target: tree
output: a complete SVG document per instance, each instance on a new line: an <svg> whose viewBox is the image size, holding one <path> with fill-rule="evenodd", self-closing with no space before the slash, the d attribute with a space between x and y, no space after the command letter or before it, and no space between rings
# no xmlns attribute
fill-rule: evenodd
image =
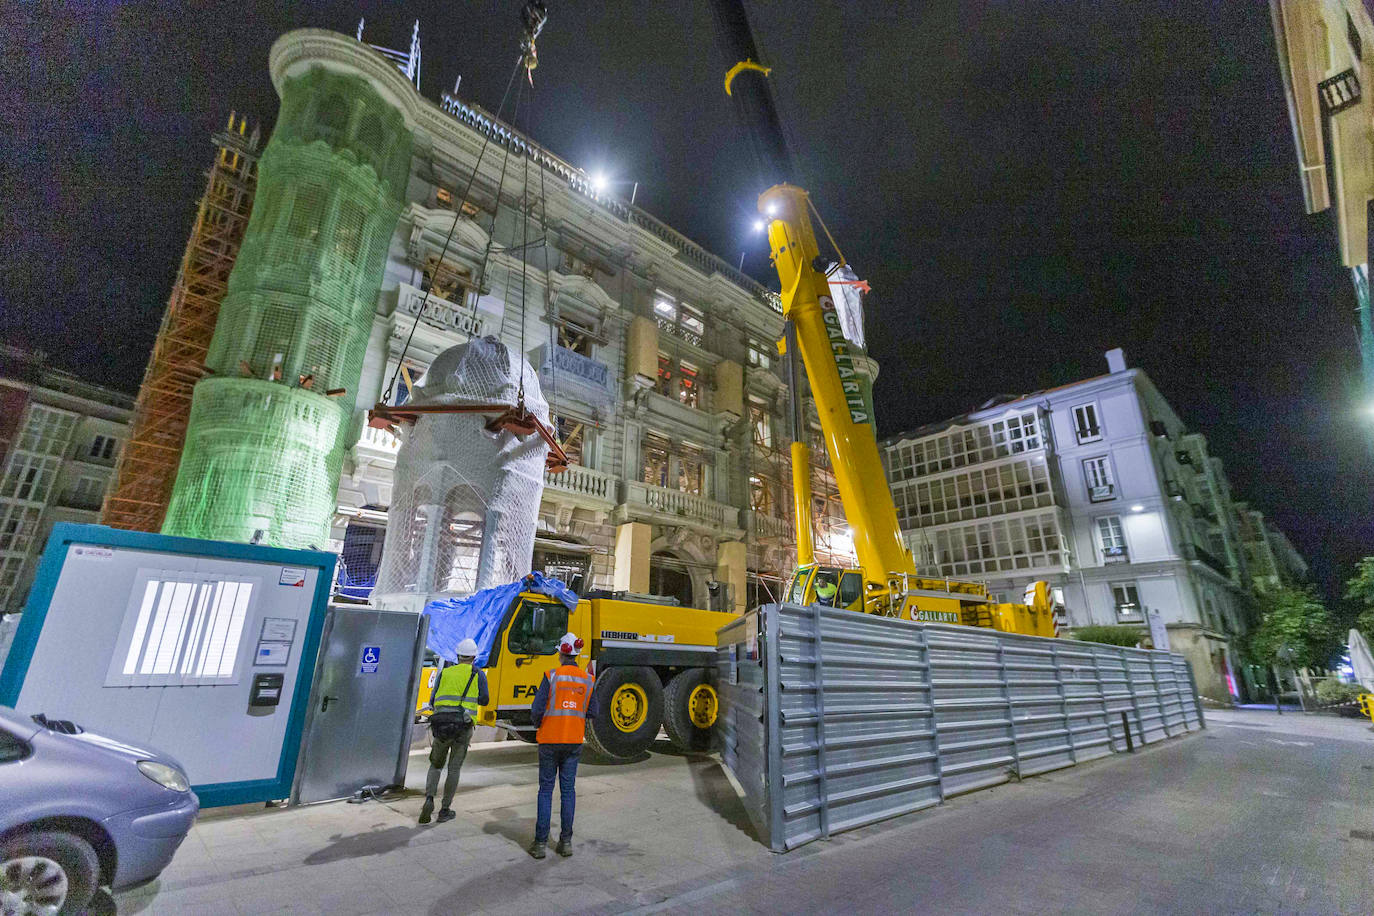
<svg viewBox="0 0 1374 916"><path fill-rule="evenodd" d="M1249 638L1249 655L1258 663L1298 668L1325 664L1336 647L1338 629L1329 612L1311 585L1300 588L1278 588L1259 595L1261 621ZM1278 656L1283 645L1292 649L1291 661L1282 661Z"/></svg>
<svg viewBox="0 0 1374 916"><path fill-rule="evenodd" d="M1354 576L1347 580L1345 598L1357 603L1351 624L1368 639L1374 642L1374 557L1366 557L1359 562Z"/></svg>
<svg viewBox="0 0 1374 916"><path fill-rule="evenodd" d="M1092 625L1075 628L1072 635L1074 639L1132 648L1137 647L1144 635L1143 631L1136 627L1113 625Z"/></svg>

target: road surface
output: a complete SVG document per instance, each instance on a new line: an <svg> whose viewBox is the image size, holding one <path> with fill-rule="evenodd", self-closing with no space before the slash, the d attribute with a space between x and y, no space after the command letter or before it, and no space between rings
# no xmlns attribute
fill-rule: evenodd
<svg viewBox="0 0 1374 916"><path fill-rule="evenodd" d="M778 855L763 850L714 758L659 753L630 767L584 766L580 779L576 856L535 862L524 854L534 815L534 752L529 747L505 742L472 749L450 824L417 827L418 797L360 805L332 804L293 810L228 812L204 816L159 884L119 897L119 913L522 913L526 912L811 913L1368 913L1374 910L1374 735L1367 722L1258 711L1209 712L1207 731L1099 761L958 798L942 806ZM423 780L423 756L414 757L410 784Z"/></svg>

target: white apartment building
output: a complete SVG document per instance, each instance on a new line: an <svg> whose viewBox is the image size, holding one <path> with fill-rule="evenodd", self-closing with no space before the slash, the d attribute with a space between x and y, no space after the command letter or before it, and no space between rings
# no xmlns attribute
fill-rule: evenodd
<svg viewBox="0 0 1374 916"><path fill-rule="evenodd" d="M1014 399L1002 399L967 415L886 439L884 453L901 523L921 570L936 574L981 579L1003 600L1018 600L1026 583L1045 578L1063 599L1072 626L1144 623L1143 608L1160 613L1167 625L1172 648L1190 657L1201 693L1223 702L1246 690L1237 641L1252 619L1250 557L1264 558L1264 582L1294 581L1306 568L1286 540L1265 523L1259 512L1234 502L1219 459L1209 456L1204 436L1189 432L1143 370L1127 368L1120 349L1107 353L1107 375Z"/></svg>
<svg viewBox="0 0 1374 916"><path fill-rule="evenodd" d="M96 523L121 445L126 438L133 400L130 396L81 381L70 374L45 366L42 356L7 346L0 350L0 510L0 613L16 613L23 609L43 548L56 522Z"/></svg>

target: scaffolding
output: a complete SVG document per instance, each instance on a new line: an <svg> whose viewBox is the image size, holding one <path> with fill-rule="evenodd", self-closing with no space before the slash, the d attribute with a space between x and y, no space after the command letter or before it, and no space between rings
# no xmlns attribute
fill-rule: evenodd
<svg viewBox="0 0 1374 916"><path fill-rule="evenodd" d="M190 414L192 388L205 374L205 361L223 298L246 229L256 189L259 136L257 127L249 132L247 119L231 112L226 129L212 136L216 154L136 401L129 436L116 465L115 478L103 504L101 523L118 528L154 532L161 528L181 458Z"/></svg>

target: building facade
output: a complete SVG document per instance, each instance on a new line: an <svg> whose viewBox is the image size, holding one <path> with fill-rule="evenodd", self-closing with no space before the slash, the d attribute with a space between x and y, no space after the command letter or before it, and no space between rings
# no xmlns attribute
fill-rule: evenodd
<svg viewBox="0 0 1374 916"><path fill-rule="evenodd" d="M595 190L589 176L486 112L447 94L437 104L420 96L402 61L349 36L303 29L279 38L271 53L272 78L283 98L282 118L262 156L257 199L209 355L215 374L200 383L166 531L243 540L261 530L265 541L327 547L341 553L340 589L356 597L368 597L385 541L398 439L386 430L366 426L366 410L379 400L403 401L437 354L476 335L492 335L525 354L536 369L570 468L545 478L533 567L583 585L673 596L688 606L737 606L778 594L795 561L786 424L790 402L776 350L784 326L778 296L646 213ZM817 550L821 560L853 563L852 547L811 408ZM313 514L318 494L303 486L309 470L339 484L321 523ZM356 197L367 193L376 205L359 223ZM531 213L536 232L527 234L521 213ZM871 380L877 366L861 358Z"/></svg>
<svg viewBox="0 0 1374 916"><path fill-rule="evenodd" d="M1201 693L1223 702L1246 690L1238 640L1253 623L1253 589L1291 583L1305 574L1305 563L1258 511L1234 500L1220 460L1209 454L1205 438L1185 426L1143 370L1127 368L1122 352L1109 352L1107 375L1015 399L1002 399L976 412L885 440L884 454L901 522L922 572L982 579L1001 600L1018 600L1028 582L1047 579L1066 605L1071 626L1145 623L1144 609L1162 615L1173 648L1191 659Z"/></svg>
<svg viewBox="0 0 1374 916"><path fill-rule="evenodd" d="M0 494L0 613L21 612L35 575L38 562L52 528L57 522L96 522L122 445L127 439L133 399L127 395L83 382L71 374L45 366L42 356L6 346L0 353Z"/></svg>
<svg viewBox="0 0 1374 916"><path fill-rule="evenodd" d="M1371 313L1369 274L1369 204L1374 198L1374 103L1364 97L1374 63L1374 12L1368 0L1270 0L1272 20L1306 209L1309 214L1332 209L1340 263L1351 272L1357 305L1355 329L1361 354L1363 385L1362 415L1374 409L1374 317Z"/></svg>

